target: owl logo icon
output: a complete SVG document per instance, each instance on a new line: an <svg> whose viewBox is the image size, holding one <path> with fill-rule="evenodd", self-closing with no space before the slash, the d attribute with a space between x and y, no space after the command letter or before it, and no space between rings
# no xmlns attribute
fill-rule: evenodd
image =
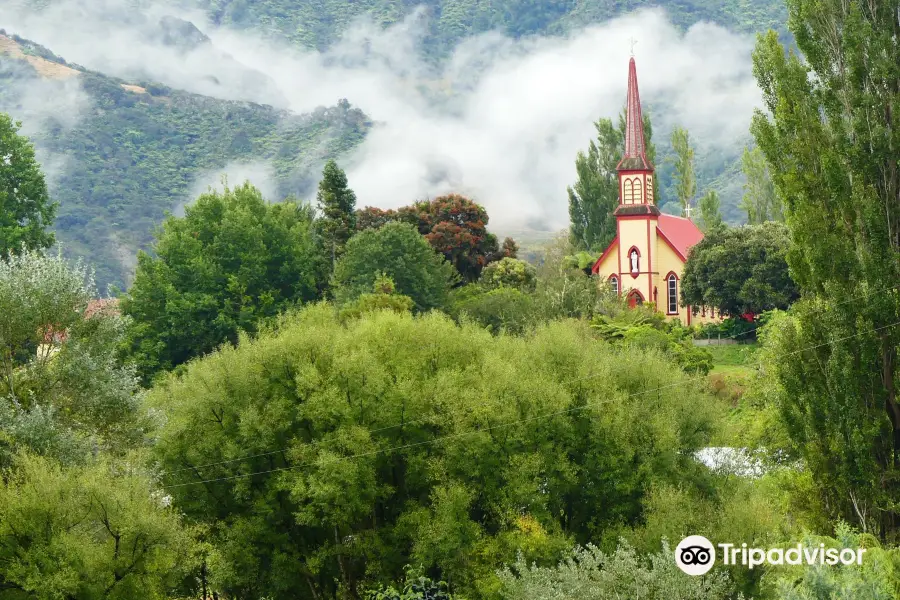
<svg viewBox="0 0 900 600"><path fill-rule="evenodd" d="M695 576L702 575L708 572L713 566L715 562L715 549L712 543L706 537L695 535L687 537L680 542L676 548L675 553L675 558L677 566L684 572L690 575Z"/></svg>

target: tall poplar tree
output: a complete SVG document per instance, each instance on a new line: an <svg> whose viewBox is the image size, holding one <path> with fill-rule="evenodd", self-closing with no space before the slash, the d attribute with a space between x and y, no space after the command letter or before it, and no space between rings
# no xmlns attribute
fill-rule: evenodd
<svg viewBox="0 0 900 600"><path fill-rule="evenodd" d="M776 193L774 184L768 170L765 157L759 146L751 149L745 149L742 158L742 170L745 177L744 192L740 207L747 213L748 224L760 224L769 220L778 221L784 221L782 204Z"/></svg>
<svg viewBox="0 0 900 600"><path fill-rule="evenodd" d="M570 228L570 238L576 249L601 251L615 238L616 227L613 213L618 203L618 179L616 167L624 152L625 140L625 115L624 110L619 117L618 128L614 126L612 119L604 118L596 122L597 139L590 142L587 153L579 151L575 163L578 178L575 184L567 188L569 200ZM648 113L643 113L643 120L647 157L653 165L655 158L655 148L652 143L652 126ZM660 196L657 190L657 204Z"/></svg>
<svg viewBox="0 0 900 600"><path fill-rule="evenodd" d="M682 212L681 217L687 217L687 208L696 193L696 179L694 167L694 150L690 144L690 138L687 130L680 127L675 127L672 133L671 141L675 155L673 159L675 186Z"/></svg>
<svg viewBox="0 0 900 600"><path fill-rule="evenodd" d="M710 190L699 200L700 222L700 227L702 231L707 232L722 225L723 221L720 208L720 200L715 190Z"/></svg>
<svg viewBox="0 0 900 600"><path fill-rule="evenodd" d="M773 30L758 39L754 55L754 72L761 88L766 112L756 111L751 127L767 163L779 195L784 198L793 247L788 256L791 273L806 297L770 330L771 353L767 374L778 382L777 399L783 419L799 454L803 457L830 513L887 538L900 535L900 403L897 398L900 339L900 169L900 28L897 0L787 0L790 28L803 58L784 49Z"/></svg>
<svg viewBox="0 0 900 600"><path fill-rule="evenodd" d="M323 215L321 228L327 249L330 253L333 266L356 227L356 216L355 212L356 198L355 193L348 186L346 174L333 159L324 164L323 177L319 184L317 199L318 205Z"/></svg>

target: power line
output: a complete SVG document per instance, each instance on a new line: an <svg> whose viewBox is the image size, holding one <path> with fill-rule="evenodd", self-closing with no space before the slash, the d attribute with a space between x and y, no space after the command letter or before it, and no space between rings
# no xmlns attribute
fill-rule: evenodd
<svg viewBox="0 0 900 600"><path fill-rule="evenodd" d="M612 399L597 404L581 406L527 418L510 421L493 426L438 437L423 441L361 453L333 459L329 462L334 463L384 453L397 451L459 438L484 432L588 409L611 403ZM250 477L277 472L293 470L305 466L310 466L314 463L308 462L285 467L250 473L163 486L163 489L171 489L193 485L225 481ZM863 332L796 350L778 356L782 358L836 343L900 325L900 321L891 324ZM638 396L699 381L700 378L689 378L667 385L626 395L622 399Z"/></svg>
<svg viewBox="0 0 900 600"><path fill-rule="evenodd" d="M224 465L287 452L290 448L284 447L279 449L257 454L216 462L193 466L162 472L161 476L169 475L185 471L195 471L206 468ZM417 419L374 429L367 430L367 433L371 434L416 424L432 419L434 414ZM855 301L862 297L867 297L872 294L898 288L900 285L892 285L858 294L833 305L838 306ZM730 340L756 331L765 325L759 325L754 328L719 339ZM584 377L562 382L563 385L570 383L576 383L580 381L594 378L600 375L589 375ZM318 445L322 440L313 440L309 445Z"/></svg>

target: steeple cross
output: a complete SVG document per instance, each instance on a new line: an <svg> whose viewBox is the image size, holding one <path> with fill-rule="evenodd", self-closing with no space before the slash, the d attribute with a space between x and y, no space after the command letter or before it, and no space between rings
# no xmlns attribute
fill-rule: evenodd
<svg viewBox="0 0 900 600"><path fill-rule="evenodd" d="M631 47L631 55L633 58L634 54L634 47L637 43L637 39L636 41L632 36L629 41L630 41Z"/></svg>
<svg viewBox="0 0 900 600"><path fill-rule="evenodd" d="M691 214L693 210L693 207L689 204L687 204L684 210L685 214L686 217L690 219Z"/></svg>

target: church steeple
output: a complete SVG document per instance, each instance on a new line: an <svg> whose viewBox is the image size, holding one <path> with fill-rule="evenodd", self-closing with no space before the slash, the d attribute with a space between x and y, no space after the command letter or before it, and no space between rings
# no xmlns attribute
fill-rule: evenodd
<svg viewBox="0 0 900 600"><path fill-rule="evenodd" d="M635 61L632 56L629 63L626 109L625 152L617 167L620 185L620 205L653 205L654 200L653 187L653 166L647 157L642 115Z"/></svg>
<svg viewBox="0 0 900 600"><path fill-rule="evenodd" d="M626 111L625 150L624 156L617 167L620 171L624 169L631 170L641 169L654 170L647 158L641 106L636 71L635 58L631 57L629 64Z"/></svg>

